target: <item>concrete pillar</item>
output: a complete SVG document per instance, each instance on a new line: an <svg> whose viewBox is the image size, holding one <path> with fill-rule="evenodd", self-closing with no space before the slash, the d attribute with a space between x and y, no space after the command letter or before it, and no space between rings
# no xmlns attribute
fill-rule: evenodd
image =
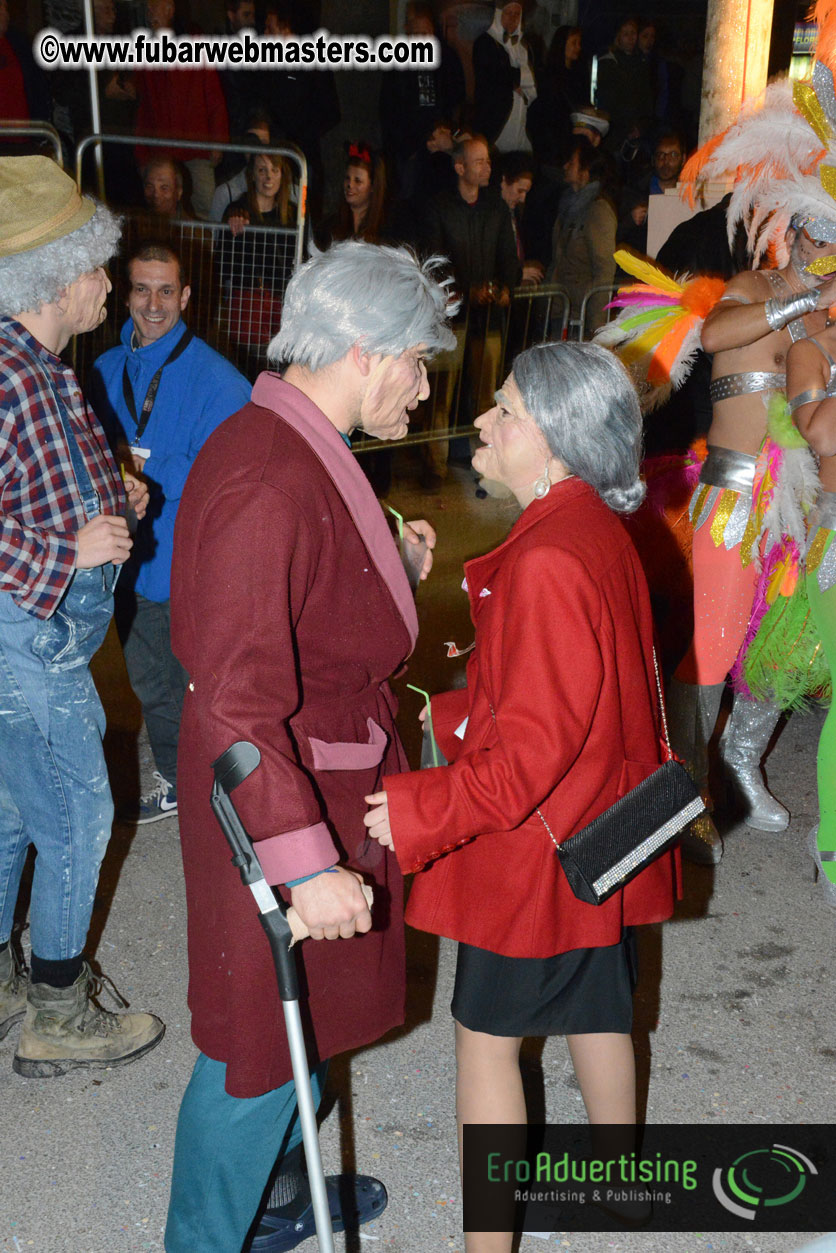
<svg viewBox="0 0 836 1253"><path fill-rule="evenodd" d="M774 0L708 0L699 141L700 145L734 121L743 102L760 94L766 87Z"/></svg>

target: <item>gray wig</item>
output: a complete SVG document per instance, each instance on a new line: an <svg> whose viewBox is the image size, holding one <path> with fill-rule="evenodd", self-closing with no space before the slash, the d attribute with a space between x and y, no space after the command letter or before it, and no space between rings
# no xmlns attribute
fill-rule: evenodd
<svg viewBox="0 0 836 1253"><path fill-rule="evenodd" d="M104 205L98 203L94 214L83 226L58 239L30 250L0 259L0 314L10 316L26 311L39 313L43 304L51 304L58 300L67 287L83 275L105 265L117 250L121 232L120 220Z"/></svg>
<svg viewBox="0 0 836 1253"><path fill-rule="evenodd" d="M450 300L449 280L440 281L435 275L445 262L440 257L421 262L407 248L375 245L357 239L334 244L327 252L314 251L311 259L296 270L285 291L280 329L269 345L268 358L274 365L296 364L314 372L340 360L358 342L366 354L398 355L423 343L428 357L455 346L455 338L446 321L458 306Z"/></svg>
<svg viewBox="0 0 836 1253"><path fill-rule="evenodd" d="M560 343L540 344L521 353L513 363L513 375L526 408L542 432L553 455L597 492L607 505L618 512L630 513L640 506L645 494L645 486L638 476L642 444L642 418L636 390L625 367L611 351L591 343Z"/></svg>

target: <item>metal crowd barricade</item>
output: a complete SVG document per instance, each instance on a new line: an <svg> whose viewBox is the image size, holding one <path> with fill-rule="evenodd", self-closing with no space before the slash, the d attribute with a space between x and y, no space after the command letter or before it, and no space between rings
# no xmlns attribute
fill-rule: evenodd
<svg viewBox="0 0 836 1253"><path fill-rule="evenodd" d="M605 305L612 300L619 288L620 284L615 282L607 285L600 285L589 288L585 293L582 301L578 326L579 330L579 338L582 342L591 337L591 333L588 332L589 312L589 305L602 295L606 295ZM606 310L606 322L610 321L617 314L619 310Z"/></svg>
<svg viewBox="0 0 836 1253"><path fill-rule="evenodd" d="M55 158L59 166L63 169L64 163L61 139L57 130L49 123L35 120L30 122L8 121L0 121L0 144L4 142L5 137L38 140L46 140L53 147Z"/></svg>
<svg viewBox="0 0 836 1253"><path fill-rule="evenodd" d="M515 289L509 309L500 375L504 376L510 369L514 358L523 350L535 344L566 339L570 313L570 298L567 289L559 284L523 285Z"/></svg>
<svg viewBox="0 0 836 1253"><path fill-rule="evenodd" d="M457 346L429 362L430 398L416 413L410 422L410 432L397 446L443 443L455 438L472 434L474 418L490 405L494 393L511 367L514 357L533 344L566 338L571 300L565 288L556 284L520 286L514 290L509 305L474 306L465 309L464 320L454 326ZM355 439L351 443L355 451L370 452L394 445L372 439L360 441Z"/></svg>
<svg viewBox="0 0 836 1253"><path fill-rule="evenodd" d="M185 318L194 333L206 340L251 379L267 365L266 349L279 327L284 290L295 267L303 258L307 172L305 158L293 148L230 144L218 145L178 139L159 140L132 136L92 135L79 144L76 154L76 177L80 184L84 154L93 144L118 143L168 150L179 147L204 151L217 150L245 155L282 155L296 166L294 224L283 228L250 224L234 237L230 225L188 218L165 218L138 207L123 211L123 231L119 254L109 265L114 291L108 302L107 320L96 330L75 338L72 364L84 386L95 358L117 342L126 314L125 303L129 288L125 259L144 241L167 242L181 258L184 274L192 292Z"/></svg>

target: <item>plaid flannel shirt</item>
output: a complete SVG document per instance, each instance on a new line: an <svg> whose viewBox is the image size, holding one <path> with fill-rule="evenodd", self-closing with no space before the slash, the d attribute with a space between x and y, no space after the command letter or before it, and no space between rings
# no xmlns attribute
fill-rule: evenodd
<svg viewBox="0 0 836 1253"><path fill-rule="evenodd" d="M33 365L23 346L33 352L69 412L71 424L103 514L124 513L125 497L119 474L97 419L85 402L73 371L14 319L0 315L0 590L9 592L21 608L44 620L54 612L71 580L77 557L76 532L87 522L75 477L58 405L41 372Z"/></svg>

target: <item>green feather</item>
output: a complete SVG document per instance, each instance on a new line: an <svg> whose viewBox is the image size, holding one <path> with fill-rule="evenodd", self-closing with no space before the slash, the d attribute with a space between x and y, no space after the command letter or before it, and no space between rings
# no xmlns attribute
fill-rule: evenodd
<svg viewBox="0 0 836 1253"><path fill-rule="evenodd" d="M767 427L770 438L783 449L795 449L807 447L806 442L795 426L785 393L779 391L772 394L768 406Z"/></svg>
<svg viewBox="0 0 836 1253"><path fill-rule="evenodd" d="M810 611L805 579L802 574L791 598L779 596L766 613L755 638L747 650L744 666L744 676L751 692L759 700L772 701L785 711L804 710L814 701L830 701L832 694L832 681L819 634Z"/></svg>

